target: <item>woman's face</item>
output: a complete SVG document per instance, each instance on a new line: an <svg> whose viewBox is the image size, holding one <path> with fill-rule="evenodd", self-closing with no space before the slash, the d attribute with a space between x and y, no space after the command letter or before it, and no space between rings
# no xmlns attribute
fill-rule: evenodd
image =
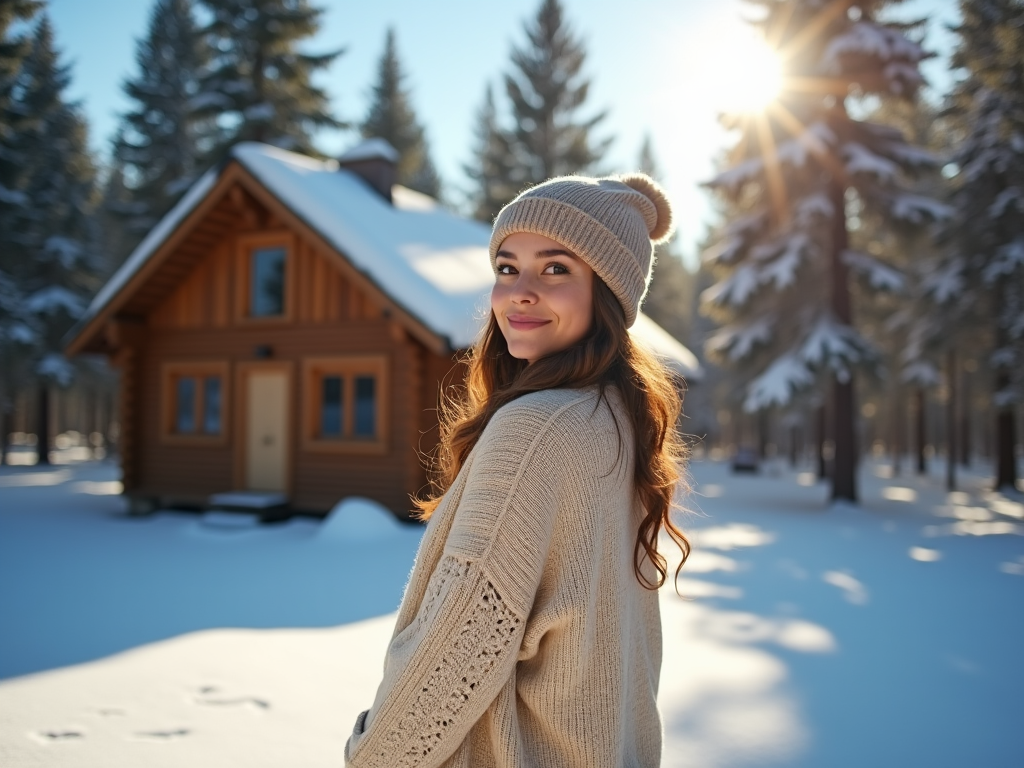
<svg viewBox="0 0 1024 768"><path fill-rule="evenodd" d="M594 272L588 265L559 243L541 235L529 233L515 233L505 239L498 250L496 260L498 273L491 297L491 307L512 356L532 363L541 357L565 349L581 340L589 331L593 315L593 288Z"/></svg>

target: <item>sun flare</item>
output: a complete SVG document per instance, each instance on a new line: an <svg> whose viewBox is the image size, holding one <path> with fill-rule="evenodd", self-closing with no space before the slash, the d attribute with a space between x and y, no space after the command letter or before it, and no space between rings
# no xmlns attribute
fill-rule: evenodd
<svg viewBox="0 0 1024 768"><path fill-rule="evenodd" d="M710 75L715 81L714 90L719 110L726 112L752 112L762 110L777 97L782 84L782 67L777 53L751 29L746 34L737 34L726 44L722 45Z"/></svg>

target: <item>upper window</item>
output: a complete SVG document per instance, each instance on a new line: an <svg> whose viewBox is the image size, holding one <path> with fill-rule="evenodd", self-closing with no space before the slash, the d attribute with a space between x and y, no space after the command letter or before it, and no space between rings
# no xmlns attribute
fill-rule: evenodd
<svg viewBox="0 0 1024 768"><path fill-rule="evenodd" d="M173 362L164 364L162 380L163 408L161 436L166 440L187 442L197 439L202 442L219 442L225 440L225 407L223 394L226 390L228 368L225 362Z"/></svg>
<svg viewBox="0 0 1024 768"><path fill-rule="evenodd" d="M287 231L240 235L237 241L236 316L239 322L267 322L287 320L290 314L290 298L293 266L292 237Z"/></svg>
<svg viewBox="0 0 1024 768"><path fill-rule="evenodd" d="M305 444L308 449L381 452L385 449L385 409L386 372L385 357L339 357L307 359L304 364L305 390Z"/></svg>
<svg viewBox="0 0 1024 768"><path fill-rule="evenodd" d="M285 294L285 277L286 249L282 247L273 247L269 248L256 248L251 251L249 315L255 317L281 316L284 312Z"/></svg>

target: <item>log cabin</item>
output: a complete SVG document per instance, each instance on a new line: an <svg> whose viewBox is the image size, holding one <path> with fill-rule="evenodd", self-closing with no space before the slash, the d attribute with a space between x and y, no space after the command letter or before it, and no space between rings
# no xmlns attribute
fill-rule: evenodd
<svg viewBox="0 0 1024 768"><path fill-rule="evenodd" d="M404 518L427 479L421 456L437 443L437 402L442 387L460 384L458 353L471 345L485 315L492 274L487 253L489 227L450 212L430 198L395 184L396 151L383 140L370 139L334 161L320 161L263 144L239 143L224 164L205 173L147 236L101 290L68 338L67 353L106 355L120 373L120 455L124 491L134 512L164 507L259 506L323 513L349 495L371 498ZM699 374L694 355L643 315L633 333L685 376Z"/></svg>

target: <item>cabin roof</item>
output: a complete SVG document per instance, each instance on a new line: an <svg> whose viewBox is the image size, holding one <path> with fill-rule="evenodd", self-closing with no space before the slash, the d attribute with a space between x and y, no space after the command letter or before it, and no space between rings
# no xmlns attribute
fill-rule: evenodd
<svg viewBox="0 0 1024 768"><path fill-rule="evenodd" d="M451 349L470 347L486 315L488 291L494 280L488 253L490 227L452 213L427 196L396 185L390 204L355 173L338 167L336 160L322 161L263 144L248 142L234 146L230 156L284 205L424 327L447 340ZM199 179L170 212L166 214L95 297L76 329L80 334L125 287L182 222L199 205L214 186L224 168L214 168ZM632 330L635 336L684 375L699 378L700 366L692 353L651 320L642 315Z"/></svg>

